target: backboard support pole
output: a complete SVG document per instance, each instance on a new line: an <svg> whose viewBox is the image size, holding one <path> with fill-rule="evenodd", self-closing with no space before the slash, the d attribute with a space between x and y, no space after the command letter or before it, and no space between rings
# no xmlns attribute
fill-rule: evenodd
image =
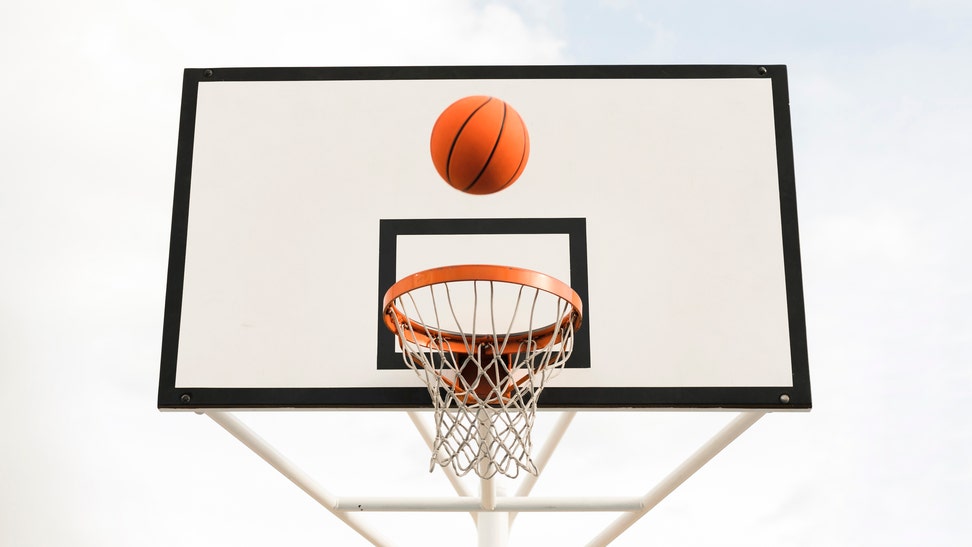
<svg viewBox="0 0 972 547"><path fill-rule="evenodd" d="M206 415L232 435L324 507L335 516L377 547L390 546L389 542L369 529L348 513L337 510L338 498L319 485L313 479L237 418L232 413L217 411L205 411Z"/></svg>
<svg viewBox="0 0 972 547"><path fill-rule="evenodd" d="M483 512L479 513L476 523L477 529L478 547L507 547L510 523L509 513L496 511L497 487L495 479L480 479L482 492L481 505Z"/></svg>
<svg viewBox="0 0 972 547"><path fill-rule="evenodd" d="M586 547L602 547L608 545L653 508L738 437L767 413L766 411L742 412L668 475L642 498L642 509L627 513L618 518L590 542Z"/></svg>
<svg viewBox="0 0 972 547"><path fill-rule="evenodd" d="M481 505L481 512L476 519L478 547L507 547L510 523L509 514L495 511L498 491L495 478L489 476L489 471L492 464L488 458L484 458L479 461ZM482 441L479 450L483 450L492 445L492 429L489 425L487 417L481 414L476 417L480 422L480 434Z"/></svg>

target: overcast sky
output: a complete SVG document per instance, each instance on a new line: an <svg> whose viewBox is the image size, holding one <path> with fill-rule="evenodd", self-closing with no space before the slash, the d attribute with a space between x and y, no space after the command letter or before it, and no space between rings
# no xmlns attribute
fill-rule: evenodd
<svg viewBox="0 0 972 547"><path fill-rule="evenodd" d="M647 63L788 64L814 408L810 413L769 415L618 540L616 545L945 545L972 536L972 430L968 419L972 396L972 221L972 70L972 5L957 0L846 2L448 1L367 2L7 1L0 4L0 257L0 420L0 544L14 546L360 545L365 542L204 416L157 412L155 405L182 73L184 67L468 64ZM426 449L406 416L398 413L271 413L242 417L336 493L350 495L451 494L442 474L426 474ZM596 413L579 415L535 492L539 495L640 495L731 417L727 414ZM475 544L468 515L380 515L364 515L402 545ZM612 514L520 515L510 545L584 544L616 516Z"/></svg>

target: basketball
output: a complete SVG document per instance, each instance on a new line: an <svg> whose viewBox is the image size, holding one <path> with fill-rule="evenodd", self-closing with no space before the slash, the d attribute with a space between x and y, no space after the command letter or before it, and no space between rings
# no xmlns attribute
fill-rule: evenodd
<svg viewBox="0 0 972 547"><path fill-rule="evenodd" d="M469 96L454 102L441 113L432 129L430 149L434 166L441 177L453 187L466 193L480 195L491 194L506 188L515 182L524 170L529 154L529 138L525 124L519 114L507 103L494 97L482 96Z"/></svg>

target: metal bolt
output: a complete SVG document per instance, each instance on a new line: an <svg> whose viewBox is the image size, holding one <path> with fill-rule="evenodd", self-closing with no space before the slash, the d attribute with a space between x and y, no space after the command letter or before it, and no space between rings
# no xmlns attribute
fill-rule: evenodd
<svg viewBox="0 0 972 547"><path fill-rule="evenodd" d="M204 72L204 76L208 78L213 76L213 71L214 70L208 69Z"/></svg>
<svg viewBox="0 0 972 547"><path fill-rule="evenodd" d="M784 393L785 394L780 395L780 399L779 397L780 402L784 404L788 404L790 401L790 397L789 395Z"/></svg>
<svg viewBox="0 0 972 547"><path fill-rule="evenodd" d="M758 74L763 75L767 74L768 71L766 67L761 66L757 68L757 70Z"/></svg>
<svg viewBox="0 0 972 547"><path fill-rule="evenodd" d="M190 394L186 393L181 395L180 399L182 403L188 403L192 400Z"/></svg>

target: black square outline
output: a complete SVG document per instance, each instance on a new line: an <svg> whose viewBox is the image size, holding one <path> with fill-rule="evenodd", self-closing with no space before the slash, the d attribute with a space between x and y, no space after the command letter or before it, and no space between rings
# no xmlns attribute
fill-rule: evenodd
<svg viewBox="0 0 972 547"><path fill-rule="evenodd" d="M382 305L384 294L396 281L397 245L397 235L490 235L521 234L567 234L569 239L570 286L579 295L584 306L582 326L575 334L572 354L565 366L569 368L591 368L590 333L591 320L588 283L586 218L527 218L495 219L383 219L379 221L379 252L377 320L377 351L376 366L378 370L396 370L407 369L400 354L395 351L397 343L394 335L383 322ZM502 264L506 266L518 266L515 264Z"/></svg>

